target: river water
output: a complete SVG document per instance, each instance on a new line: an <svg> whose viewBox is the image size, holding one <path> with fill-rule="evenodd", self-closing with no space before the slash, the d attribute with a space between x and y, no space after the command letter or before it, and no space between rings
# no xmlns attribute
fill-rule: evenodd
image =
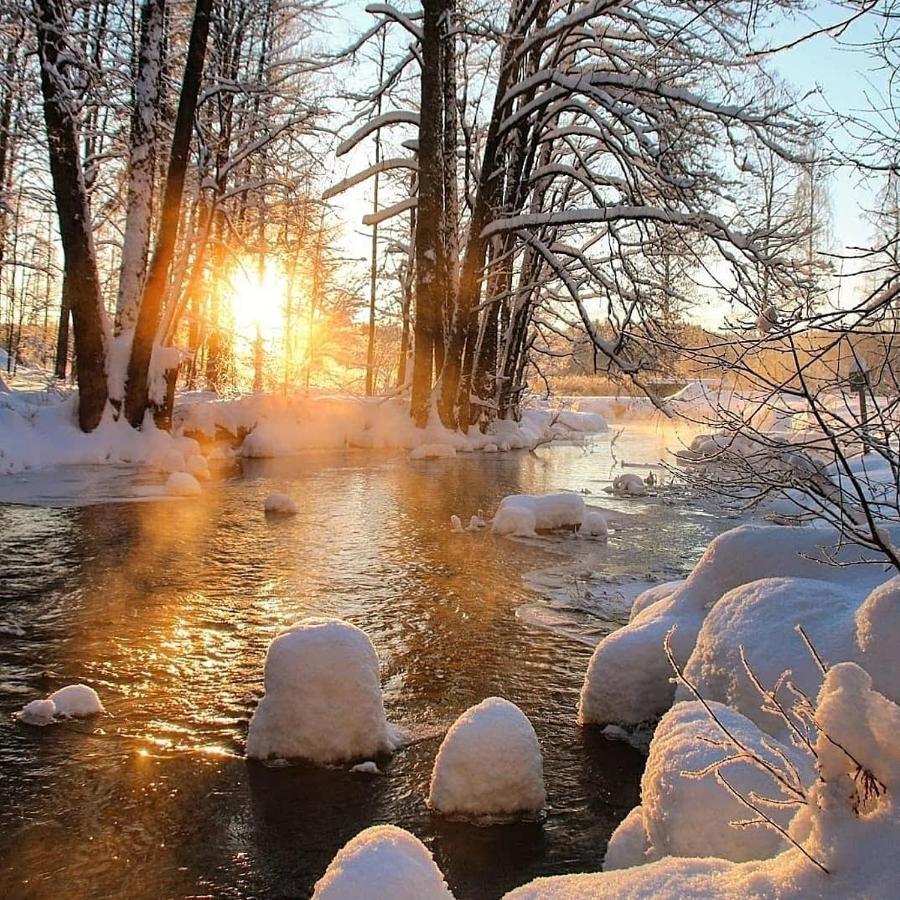
<svg viewBox="0 0 900 900"><path fill-rule="evenodd" d="M711 537L733 523L682 497L613 501L601 490L625 464L654 462L663 457L667 436L650 428L596 439L590 448L573 446L411 463L399 454L344 451L230 465L195 499L167 502L110 502L116 496L144 494L151 477L115 467L48 471L0 481L0 897L307 897L337 850L361 829L380 822L402 825L426 841L458 899L492 898L536 876L599 869L610 832L638 799L643 757L634 748L575 725L577 697L593 643L627 619L627 599L646 583L687 573ZM268 767L243 759L247 725L260 695L265 647L280 628L310 614L343 617L367 631L380 655L388 719L412 731L417 739L386 762L382 777L304 766ZM509 698L528 714L542 743L549 805L543 822L484 827L441 820L425 808L430 769L443 733L461 711L491 694ZM516 541L479 533L450 534L449 515L492 511L506 493L581 490L589 503L611 508L619 527L605 544L569 537ZM14 720L22 704L73 681L96 687L109 714L37 729ZM262 500L271 491L289 492L299 503L297 517L266 520Z"/></svg>

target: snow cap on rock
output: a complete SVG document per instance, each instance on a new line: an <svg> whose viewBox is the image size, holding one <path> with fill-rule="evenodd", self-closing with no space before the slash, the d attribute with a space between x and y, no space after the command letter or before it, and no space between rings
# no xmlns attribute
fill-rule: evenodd
<svg viewBox="0 0 900 900"><path fill-rule="evenodd" d="M84 684L72 684L64 687L56 691L49 696L48 700L54 704L56 709L56 715L64 717L86 717L96 715L104 712L104 708L96 690Z"/></svg>
<svg viewBox="0 0 900 900"><path fill-rule="evenodd" d="M476 818L492 818L539 812L543 808L546 798L543 779L541 749L531 723L517 706L502 698L490 697L463 713L452 726L442 742L433 769L429 797L431 807L440 813Z"/></svg>

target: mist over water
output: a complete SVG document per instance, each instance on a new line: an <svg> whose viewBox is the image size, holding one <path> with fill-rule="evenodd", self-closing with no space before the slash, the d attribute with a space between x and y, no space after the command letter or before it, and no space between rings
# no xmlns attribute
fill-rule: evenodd
<svg viewBox="0 0 900 900"><path fill-rule="evenodd" d="M412 463L396 453L327 452L269 461L244 461L191 500L147 503L107 502L134 493L135 474L122 469L93 470L90 485L65 473L24 476L0 486L0 498L23 500L36 494L46 506L0 505L0 691L0 832L0 895L14 897L184 896L307 896L337 850L360 829L388 821L413 831L431 848L457 898L492 898L538 875L600 869L608 835L637 800L643 757L630 747L575 726L575 707L592 644L623 621L634 585L683 576L713 535L735 524L692 502L614 501L601 491L625 463L657 463L672 436L650 427L596 440L590 449L571 446ZM386 775L372 778L337 769L263 766L243 759L247 725L260 695L265 648L280 628L307 615L340 616L365 630L379 651L388 719L413 731L415 743L380 763ZM542 742L549 807L544 822L481 828L432 816L425 806L430 769L444 731L461 711L491 694L509 698L530 717ZM494 538L487 532L450 534L449 515L491 514L506 493L582 490L588 503L613 509L621 526L605 545L569 536L527 541ZM96 687L109 713L104 717L34 729L11 717L24 703L72 681ZM291 494L301 511L293 518L265 519L262 500L274 490ZM69 506L77 483L91 505Z"/></svg>

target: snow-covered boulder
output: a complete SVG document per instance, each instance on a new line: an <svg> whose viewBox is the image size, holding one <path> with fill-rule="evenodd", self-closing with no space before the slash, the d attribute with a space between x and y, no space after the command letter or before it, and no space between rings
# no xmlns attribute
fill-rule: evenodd
<svg viewBox="0 0 900 900"><path fill-rule="evenodd" d="M616 477L613 482L612 487L613 493L619 496L645 496L647 493L647 486L641 477L633 473L626 473Z"/></svg>
<svg viewBox="0 0 900 900"><path fill-rule="evenodd" d="M900 707L874 690L867 672L850 662L834 665L826 675L816 703L818 778L806 792L806 804L802 804L791 822L789 833L799 843L770 858L736 862L707 855L689 858L670 856L651 863L597 874L567 875L538 879L507 894L506 900L669 900L688 898L731 900L744 897L839 900L849 897L890 898L897 894L897 848L900 844L900 809L896 800L900 782ZM630 838L635 849L641 842L632 829ZM748 809L740 817L745 820L754 814ZM629 816L632 828L637 816Z"/></svg>
<svg viewBox="0 0 900 900"><path fill-rule="evenodd" d="M173 473L185 471L186 466L185 458L179 449L172 448L162 450L154 456L152 461L155 467L165 473Z"/></svg>
<svg viewBox="0 0 900 900"><path fill-rule="evenodd" d="M504 497L499 506L495 521L505 509L527 510L532 513L535 521L535 529L547 531L567 528L572 529L582 525L586 511L584 500L581 495L567 492L539 495L516 494Z"/></svg>
<svg viewBox="0 0 900 900"><path fill-rule="evenodd" d="M309 618L299 622L277 636L269 646L265 664L265 693L251 719L247 742L247 757L261 759L276 758L289 759L300 758L322 764L368 758L393 750L383 705L378 658L372 643L364 632L349 623L337 619Z"/></svg>
<svg viewBox="0 0 900 900"><path fill-rule="evenodd" d="M209 480L211 476L207 460L202 454L193 454L187 458L185 466L187 472L200 481Z"/></svg>
<svg viewBox="0 0 900 900"><path fill-rule="evenodd" d="M586 536L601 538L606 538L608 535L608 522L606 516L602 513L594 511L589 511L585 513L582 523L579 528L579 533Z"/></svg>
<svg viewBox="0 0 900 900"><path fill-rule="evenodd" d="M47 699L55 705L57 717L73 717L77 718L88 717L104 712L104 708L97 692L88 685L80 684L72 684L64 687L52 693Z"/></svg>
<svg viewBox="0 0 900 900"><path fill-rule="evenodd" d="M541 749L531 723L516 705L502 698L491 697L464 712L452 726L443 740L434 764L429 795L429 805L440 813L479 819L501 818L521 814L537 813L543 808L546 799L543 779Z"/></svg>
<svg viewBox="0 0 900 900"><path fill-rule="evenodd" d="M171 474L166 481L165 488L166 493L171 496L186 497L196 496L201 494L201 486L194 476L186 472L180 471L176 471Z"/></svg>
<svg viewBox="0 0 900 900"><path fill-rule="evenodd" d="M27 703L17 715L18 719L30 725L41 726L49 725L53 722L56 715L56 707L52 700L46 699L39 699Z"/></svg>
<svg viewBox="0 0 900 900"><path fill-rule="evenodd" d="M634 601L631 607L630 614L630 620L634 620L643 610L662 600L664 600L673 594L675 590L681 587L684 583L684 579L679 579L668 582L664 582L651 587L642 592Z"/></svg>
<svg viewBox="0 0 900 900"><path fill-rule="evenodd" d="M637 725L657 718L673 703L675 687L671 682L672 670L664 650L666 636L672 630L671 648L678 666L686 666L706 615L729 590L760 578L783 576L820 578L863 594L887 578L882 566L870 565L879 555L847 544L834 551L840 536L831 528L787 528L776 526L742 525L719 536L711 542L687 579L668 596L647 606L624 627L605 637L598 645L590 661L580 698L579 719L581 723ZM843 565L829 565L829 557Z"/></svg>
<svg viewBox="0 0 900 900"><path fill-rule="evenodd" d="M783 803L792 799L769 771L745 759L733 759L737 750L699 701L676 704L661 720L653 736L641 785L641 803L619 827L610 840L603 869L609 870L634 866L669 856L690 857L711 856L738 861L770 857L788 848L787 842L775 830L763 825L739 827L730 824L747 818L748 809L719 782L714 768L718 765L730 784L744 797L754 794ZM782 754L801 772L806 785L815 778L811 757L771 739L751 721L720 703L710 703L710 708L733 737L779 772L783 767ZM796 807L784 805L765 809L783 829L788 826Z"/></svg>
<svg viewBox="0 0 900 900"><path fill-rule="evenodd" d="M264 505L264 510L267 515L294 515L298 513L298 508L296 502L289 496L283 493L272 493L265 498Z"/></svg>
<svg viewBox="0 0 900 900"><path fill-rule="evenodd" d="M536 517L532 510L524 507L508 506L497 511L491 523L492 534L526 537L536 537Z"/></svg>
<svg viewBox="0 0 900 900"><path fill-rule="evenodd" d="M404 830L391 825L378 825L360 832L339 851L321 879L315 885L313 900L454 900L429 850L416 837Z"/></svg>
<svg viewBox="0 0 900 900"><path fill-rule="evenodd" d="M817 694L823 679L820 667L796 628L802 627L819 657L829 666L842 661L856 661L870 672L877 688L892 700L900 700L900 670L896 652L900 623L900 577L884 583L866 597L849 585L834 585L815 579L793 578L761 579L728 592L705 619L684 674L705 699L720 701L738 710L770 734L786 740L788 727L781 716L770 711L768 702L760 694L742 660L742 652L753 673L765 689L777 688L776 696L788 710L795 699L790 687L779 681L783 672L790 672L790 682L811 698ZM679 687L676 697L688 698L687 688Z"/></svg>
<svg viewBox="0 0 900 900"><path fill-rule="evenodd" d="M413 448L409 454L409 459L414 460L451 458L456 456L456 446L444 443L426 443Z"/></svg>

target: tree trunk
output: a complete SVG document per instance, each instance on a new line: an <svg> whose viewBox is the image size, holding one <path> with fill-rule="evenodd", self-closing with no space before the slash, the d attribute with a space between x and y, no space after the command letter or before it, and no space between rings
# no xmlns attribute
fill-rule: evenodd
<svg viewBox="0 0 900 900"><path fill-rule="evenodd" d="M125 403L126 416L134 427L141 426L149 401L149 369L176 244L182 196L187 168L195 113L202 79L210 19L212 0L197 0L194 15L173 137L156 246L143 293L128 367Z"/></svg>
<svg viewBox="0 0 900 900"><path fill-rule="evenodd" d="M38 49L41 67L41 81L51 174L58 216L64 256L65 295L73 320L79 394L78 414L80 427L85 431L93 430L99 424L107 402L107 389L105 341L105 318L92 234L90 209L79 152L78 128L73 113L73 99L60 67L68 55L65 40L67 26L61 0L36 0Z"/></svg>
<svg viewBox="0 0 900 900"><path fill-rule="evenodd" d="M419 143L419 183L417 221L415 239L416 273L415 315L411 414L416 425L424 428L429 418L436 346L442 339L442 300L446 293L440 279L446 272L443 232L446 211L444 206L443 123L443 101L441 56L442 20L451 7L451 0L424 0Z"/></svg>
<svg viewBox="0 0 900 900"><path fill-rule="evenodd" d="M141 39L132 113L126 221L123 241L116 311L116 333L132 331L136 323L141 292L146 274L150 237L156 151L156 129L159 94L160 57L166 0L144 0L141 10Z"/></svg>

